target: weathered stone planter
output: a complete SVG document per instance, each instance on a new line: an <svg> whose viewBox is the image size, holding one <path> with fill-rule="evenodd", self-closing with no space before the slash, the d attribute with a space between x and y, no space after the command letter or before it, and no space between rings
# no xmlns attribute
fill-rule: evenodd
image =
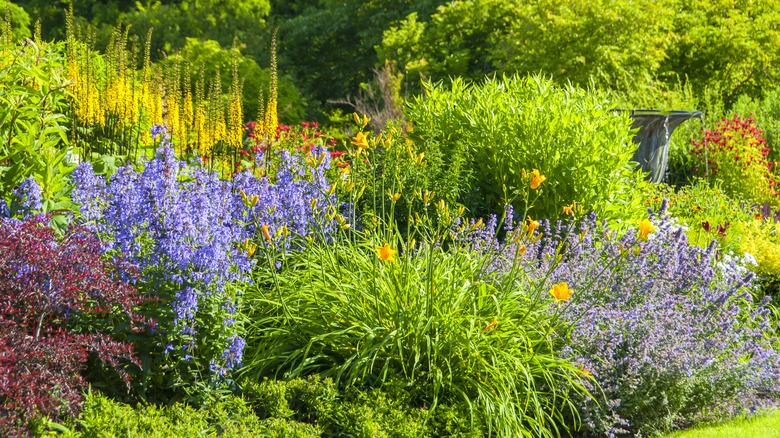
<svg viewBox="0 0 780 438"><path fill-rule="evenodd" d="M649 172L648 180L653 183L661 183L666 172L668 161L669 141L675 128L690 118L702 118L702 111L666 111L642 109L630 110L616 109L612 111L629 113L633 120L632 128L639 128L632 141L638 146L632 160L638 163L640 168L644 171Z"/></svg>

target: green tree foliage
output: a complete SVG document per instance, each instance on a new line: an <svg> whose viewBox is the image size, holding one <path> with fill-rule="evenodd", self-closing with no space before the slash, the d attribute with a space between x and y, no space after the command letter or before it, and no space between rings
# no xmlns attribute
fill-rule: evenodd
<svg viewBox="0 0 780 438"><path fill-rule="evenodd" d="M232 52L228 49L223 49L217 41L211 40L204 41L194 38L186 38L183 50L176 55L171 57L171 60L184 57L188 52L191 65L190 72L190 83L194 87L200 79L200 66L204 66L204 78L212 77L219 71L223 91L227 94L232 82ZM239 79L243 82L242 99L245 120L252 120L256 118L258 108L259 94L261 88L266 99L270 94L269 87L271 79L270 69L262 69L253 58L239 54L237 61ZM303 119L306 103L288 76L284 76L279 79L278 90L279 95L278 106L279 118L284 123L295 123Z"/></svg>
<svg viewBox="0 0 780 438"><path fill-rule="evenodd" d="M32 16L41 17L44 39L65 39L65 14L72 1L76 24L85 28L89 24L98 34L97 48L104 49L114 28L120 22L132 25L135 33L145 35L150 27L154 27L156 36L152 42L152 59L162 57L164 52L170 54L185 46L187 37L216 40L224 47L230 47L235 37L239 46L253 56L265 50L264 42L266 33L265 19L270 11L269 0L145 0L139 1L117 0L17 0Z"/></svg>
<svg viewBox="0 0 780 438"><path fill-rule="evenodd" d="M420 74L436 81L453 74L473 79L493 70L501 73L540 72L553 76L558 83L569 81L586 86L591 79L598 85L622 92L639 88L656 91L660 84L690 83L697 94L716 85L727 104L739 94L759 95L778 79L780 66L780 32L775 24L780 21L780 1L699 1L667 0L630 2L625 0L600 0L589 2L570 0L536 0L530 1L469 0L452 2L440 7L427 22L412 14L399 24L391 27L384 33L382 45L377 48L380 60L395 60L412 81Z"/></svg>
<svg viewBox="0 0 780 438"><path fill-rule="evenodd" d="M15 39L22 39L31 37L30 24L31 21L30 16L24 9L14 3L4 2L4 7L0 8L0 12L6 23L10 23Z"/></svg>
<svg viewBox="0 0 780 438"><path fill-rule="evenodd" d="M358 90L361 83L368 82L377 63L374 47L381 43L383 30L391 23L398 21L410 13L417 12L422 19L426 19L443 0L414 0L347 0L343 1L329 0L312 1L306 0L292 2L277 2L277 6L286 14L300 14L280 22L280 44L279 59L280 71L293 73L297 86L303 89L312 100L322 103L329 99L344 98Z"/></svg>

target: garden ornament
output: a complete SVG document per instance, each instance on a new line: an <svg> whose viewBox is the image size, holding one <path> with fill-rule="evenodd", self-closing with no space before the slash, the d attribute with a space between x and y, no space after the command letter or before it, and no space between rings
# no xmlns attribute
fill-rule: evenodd
<svg viewBox="0 0 780 438"><path fill-rule="evenodd" d="M648 180L653 183L661 183L664 177L667 167L670 138L675 128L687 120L693 118L702 118L702 111L664 111L648 109L638 109L632 110L612 109L616 112L629 112L633 121L631 129L640 128L633 138L633 142L638 146L632 158L644 172L649 172Z"/></svg>

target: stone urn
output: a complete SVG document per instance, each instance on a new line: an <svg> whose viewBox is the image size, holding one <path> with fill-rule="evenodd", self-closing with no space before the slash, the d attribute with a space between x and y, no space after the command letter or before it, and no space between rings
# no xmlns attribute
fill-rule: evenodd
<svg viewBox="0 0 780 438"><path fill-rule="evenodd" d="M687 120L693 118L702 118L702 111L664 111L649 109L636 109L632 110L620 109L613 109L614 112L629 113L633 121L631 129L640 128L633 138L633 142L638 146L632 158L644 172L649 172L648 180L653 183L661 183L666 172L668 162L669 142L674 129Z"/></svg>

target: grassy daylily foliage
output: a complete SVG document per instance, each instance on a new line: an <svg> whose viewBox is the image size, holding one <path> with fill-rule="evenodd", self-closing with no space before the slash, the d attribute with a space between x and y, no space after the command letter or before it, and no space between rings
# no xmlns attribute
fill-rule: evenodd
<svg viewBox="0 0 780 438"><path fill-rule="evenodd" d="M343 385L378 384L400 378L419 402L434 408L439 404L468 403L475 423L487 419L487 427L499 436L554 436L565 412L577 415L567 396L570 391L583 392L577 367L555 355L557 335L563 327L537 300L553 300L530 287L521 270L509 276L486 274L487 258L460 245L439 245L445 233L428 235L413 233L420 243L392 238L381 248L379 238L390 230L379 227L338 237L331 245L311 245L305 252L289 254L280 272L271 271L254 279L257 286L246 293L245 298L252 308L243 375L255 381L264 377L289 378L313 373L333 377ZM393 263L381 254L384 247L402 249Z"/></svg>

